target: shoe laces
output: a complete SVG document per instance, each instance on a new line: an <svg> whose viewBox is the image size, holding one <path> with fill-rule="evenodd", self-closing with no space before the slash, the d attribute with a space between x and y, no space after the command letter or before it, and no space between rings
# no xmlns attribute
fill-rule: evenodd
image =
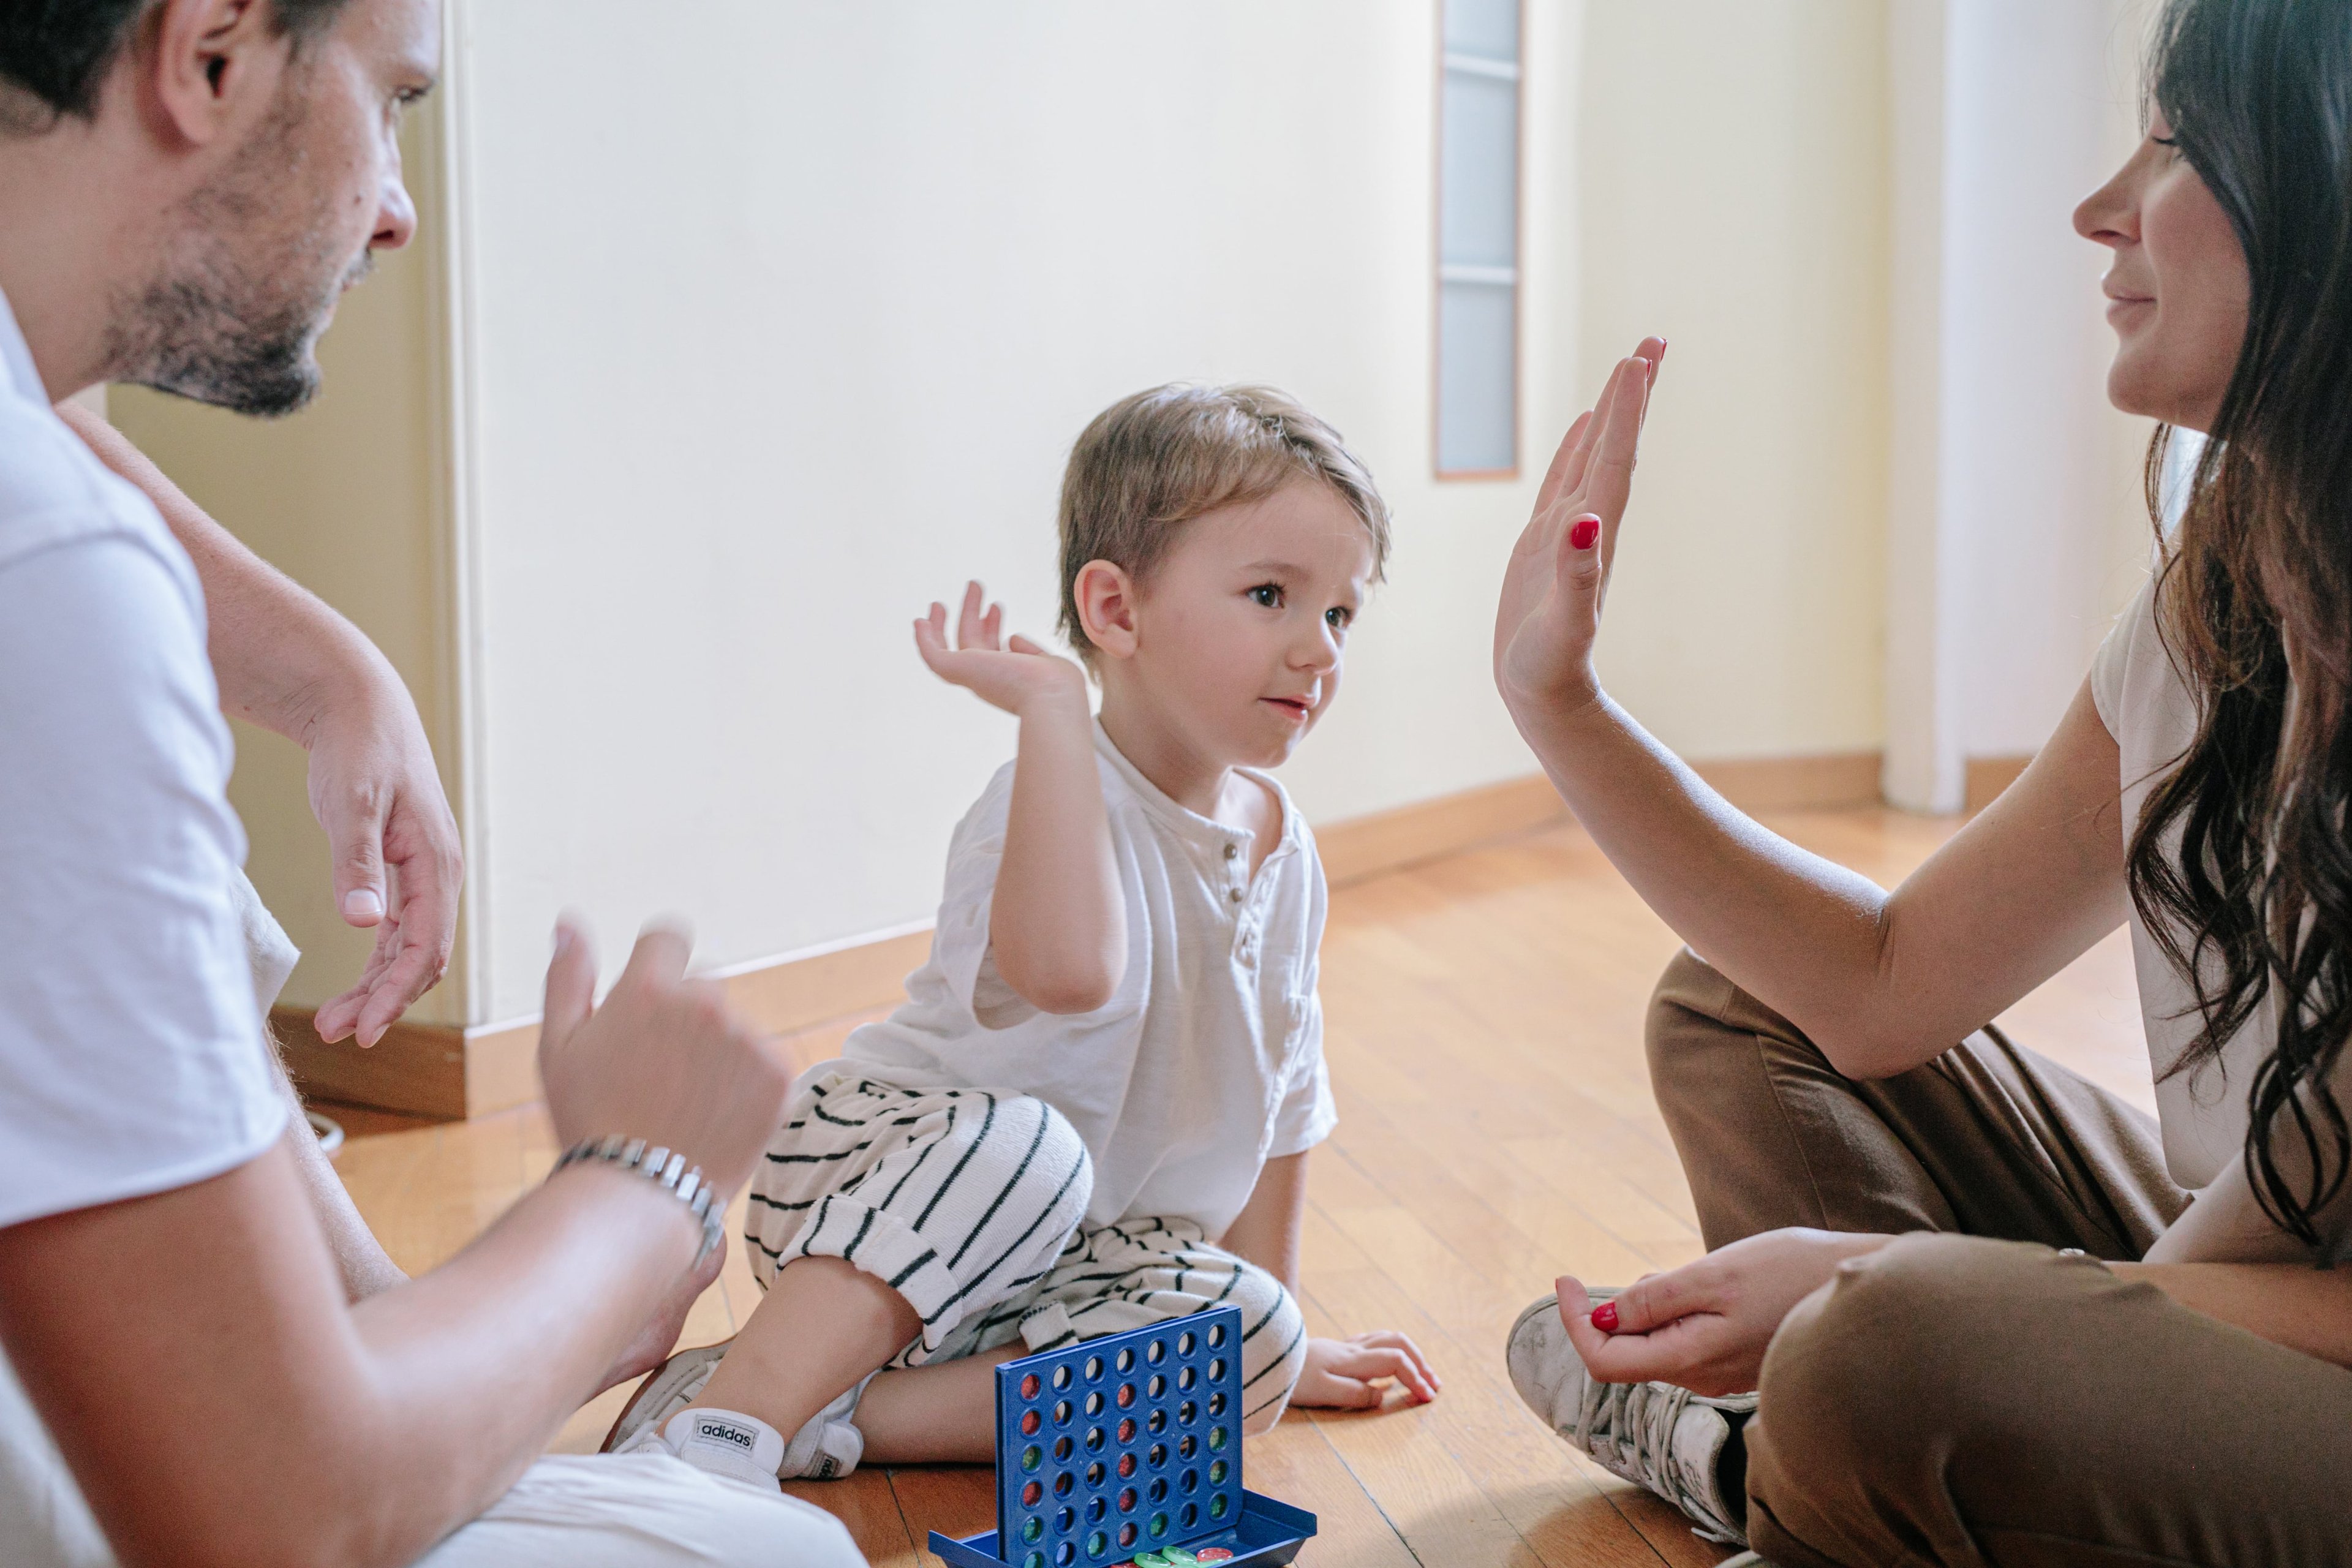
<svg viewBox="0 0 2352 1568"><path fill-rule="evenodd" d="M1674 1437L1678 1423L1695 1395L1689 1390L1664 1383L1609 1384L1586 1376L1573 1436L1602 1467L1672 1502L1696 1523L1693 1531L1703 1539L1724 1545L1746 1546L1745 1535L1723 1515L1722 1500L1712 1487L1704 1492L1694 1490L1674 1456Z"/></svg>

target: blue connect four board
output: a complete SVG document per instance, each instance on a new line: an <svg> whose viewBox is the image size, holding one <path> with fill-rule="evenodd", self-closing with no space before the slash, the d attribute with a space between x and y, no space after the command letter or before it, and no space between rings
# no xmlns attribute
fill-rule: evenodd
<svg viewBox="0 0 2352 1568"><path fill-rule="evenodd" d="M1005 1363L996 1370L997 1530L958 1541L932 1531L929 1548L954 1568L1116 1568L1149 1552L1181 1566L1203 1551L1217 1568L1266 1568L1289 1563L1318 1527L1314 1515L1243 1489L1241 1312L1226 1307Z"/></svg>

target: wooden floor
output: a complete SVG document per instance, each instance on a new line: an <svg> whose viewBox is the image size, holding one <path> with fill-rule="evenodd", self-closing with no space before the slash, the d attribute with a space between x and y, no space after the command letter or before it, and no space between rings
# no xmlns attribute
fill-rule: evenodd
<svg viewBox="0 0 2352 1568"><path fill-rule="evenodd" d="M1716 1563L1726 1554L1691 1537L1677 1514L1573 1455L1523 1408L1508 1385L1500 1352L1510 1320L1564 1270L1608 1283L1684 1262L1702 1251L1688 1195L1647 1087L1639 1037L1647 991L1676 944L1579 832L1559 828L1354 884L1335 893L1321 968L1329 1060L1342 1121L1313 1161L1302 1285L1310 1328L1325 1334L1402 1327L1429 1351L1446 1388L1433 1405L1362 1414L1292 1413L1245 1454L1249 1486L1318 1512L1322 1530L1301 1561L1349 1568L1510 1568ZM428 1128L358 1115L338 1169L395 1260L414 1271L444 1259L543 1173L555 1153L544 1115L531 1107L469 1123ZM2152 1103L2124 940L2118 932L2006 1019L2022 1038L2146 1106ZM966 1533L993 1525L988 1470L908 1468L791 1489L841 1514L875 1565L929 1565L928 1531ZM1956 824L1873 810L1768 817L1778 830L1883 882L1893 882L1940 843ZM758 1299L737 1243L723 1275L695 1308L683 1343L728 1336ZM592 1450L625 1396L617 1390L581 1411L555 1444L561 1451ZM791 1039L804 1063L832 1056L851 1018Z"/></svg>

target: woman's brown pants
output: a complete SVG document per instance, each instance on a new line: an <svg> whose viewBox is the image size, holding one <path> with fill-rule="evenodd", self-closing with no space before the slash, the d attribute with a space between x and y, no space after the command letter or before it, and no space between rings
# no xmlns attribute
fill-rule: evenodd
<svg viewBox="0 0 2352 1568"><path fill-rule="evenodd" d="M2057 1249L2079 1248L2096 1258L2136 1260L2189 1199L2166 1175L2155 1124L2137 1110L1989 1027L1916 1070L1874 1083L1844 1079L1797 1029L1685 951L1670 964L1654 996L1646 1029L1651 1074L1711 1248L1780 1226L1907 1234L1800 1305L1775 1337L1762 1369L1760 1413L1748 1428L1749 1531L1756 1550L1784 1568L2200 1564L2247 1568L2352 1568L2352 1372L2273 1344Z"/></svg>

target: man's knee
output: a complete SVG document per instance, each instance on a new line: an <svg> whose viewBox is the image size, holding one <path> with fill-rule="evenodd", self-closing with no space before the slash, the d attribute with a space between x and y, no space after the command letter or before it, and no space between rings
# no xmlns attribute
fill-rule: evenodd
<svg viewBox="0 0 2352 1568"><path fill-rule="evenodd" d="M1226 1303L1239 1308L1242 1315L1242 1405L1244 1433L1253 1436L1278 1422L1303 1368L1307 1335L1302 1313L1293 1296L1273 1274L1244 1262Z"/></svg>
<svg viewBox="0 0 2352 1568"><path fill-rule="evenodd" d="M761 1564L789 1563L797 1568L864 1568L865 1558L838 1518L804 1501L711 1475L665 1454L642 1453L625 1456L554 1456L539 1460L477 1521L455 1532L419 1563L418 1568L753 1568Z"/></svg>

